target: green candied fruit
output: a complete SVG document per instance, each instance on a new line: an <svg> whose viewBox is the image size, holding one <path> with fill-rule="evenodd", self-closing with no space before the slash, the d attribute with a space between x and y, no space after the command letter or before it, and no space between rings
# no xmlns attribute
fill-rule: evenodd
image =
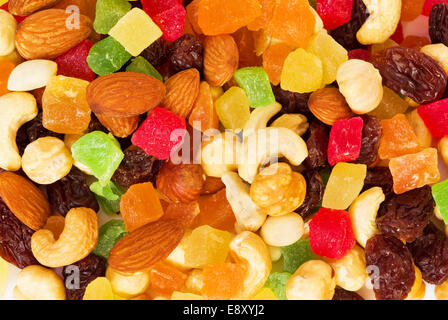
<svg viewBox="0 0 448 320"><path fill-rule="evenodd" d="M123 237L127 234L123 220L111 220L102 226L101 226L99 230L98 242L97 245L93 251L93 254L100 256L106 259L108 259L110 252L115 244Z"/></svg>
<svg viewBox="0 0 448 320"><path fill-rule="evenodd" d="M111 181L110 183L109 181L108 187L110 187L110 190L114 196L110 195L108 200L107 198L97 194L93 191L98 202L103 211L108 215L112 215L118 213L120 210L120 206L121 196L126 192L119 185ZM111 198L115 198L115 195L119 197L115 200L111 200ZM99 182L98 185L100 185ZM92 189L92 184L91 187Z"/></svg>
<svg viewBox="0 0 448 320"><path fill-rule="evenodd" d="M293 274L286 272L276 272L270 274L267 281L266 280L265 287L266 287L272 290L272 292L276 295L279 300L287 300L286 293L286 284L288 280L291 276Z"/></svg>
<svg viewBox="0 0 448 320"><path fill-rule="evenodd" d="M244 89L245 92L249 99L250 106L254 108L267 106L275 103L275 97L273 93L268 75L262 67L247 67L238 70L234 73L234 77L239 86Z"/></svg>
<svg viewBox="0 0 448 320"><path fill-rule="evenodd" d="M310 260L316 259L318 256L314 254L311 250L310 242L309 239L299 239L297 242L289 246L283 247L281 249L283 257L283 271L288 272L292 274L304 263Z"/></svg>
<svg viewBox="0 0 448 320"><path fill-rule="evenodd" d="M121 44L113 38L109 36L93 45L87 57L87 62L90 68L97 74L101 76L109 74L117 71L131 58L131 54L129 54Z"/></svg>
<svg viewBox="0 0 448 320"><path fill-rule="evenodd" d="M107 200L115 201L120 199L121 194L119 192L115 192L117 191L115 183L111 181L104 186L99 182L98 181L93 183L90 186L90 190L95 194L100 197L104 198Z"/></svg>
<svg viewBox="0 0 448 320"><path fill-rule="evenodd" d="M126 71L130 72L134 72L141 73L151 76L163 82L163 78L157 70L144 58L140 56L138 56L126 67Z"/></svg>
<svg viewBox="0 0 448 320"><path fill-rule="evenodd" d="M124 0L98 0L96 6L96 14L94 24L94 29L97 33L102 34L107 34L110 30L127 12L131 10L131 5L128 1Z"/></svg>
<svg viewBox="0 0 448 320"><path fill-rule="evenodd" d="M442 217L446 225L447 223L448 225L448 180L443 181L432 186L432 194L435 201Z"/></svg>
<svg viewBox="0 0 448 320"><path fill-rule="evenodd" d="M100 131L94 131L83 136L72 145L71 149L73 158L90 169L90 170L103 186L107 185L124 157L124 155L118 142L113 136Z"/></svg>

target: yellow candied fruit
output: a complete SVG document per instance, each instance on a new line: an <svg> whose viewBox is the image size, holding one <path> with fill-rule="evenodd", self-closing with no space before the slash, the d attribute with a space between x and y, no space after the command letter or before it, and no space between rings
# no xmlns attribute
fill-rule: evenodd
<svg viewBox="0 0 448 320"><path fill-rule="evenodd" d="M187 293L176 291L174 291L171 297L171 300L203 300L205 299L201 296L196 294L191 293Z"/></svg>
<svg viewBox="0 0 448 320"><path fill-rule="evenodd" d="M262 288L254 297L253 296L251 300L278 300L274 293L273 293L271 289L267 288Z"/></svg>
<svg viewBox="0 0 448 320"><path fill-rule="evenodd" d="M6 287L8 282L9 268L9 263L0 257L0 297L1 299L4 295L6 290Z"/></svg>
<svg viewBox="0 0 448 320"><path fill-rule="evenodd" d="M246 94L242 88L236 87L232 87L224 93L221 97L216 100L215 105L216 111L219 119L225 128L235 130L244 128L245 124L249 120L250 114L249 100Z"/></svg>
<svg viewBox="0 0 448 320"><path fill-rule="evenodd" d="M99 277L94 280L88 284L84 295L83 300L114 300L115 297L112 288L110 281L105 277Z"/></svg>

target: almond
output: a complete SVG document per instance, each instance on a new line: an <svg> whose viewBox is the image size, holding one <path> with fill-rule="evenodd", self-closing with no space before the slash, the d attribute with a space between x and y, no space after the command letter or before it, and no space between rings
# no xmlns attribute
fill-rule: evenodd
<svg viewBox="0 0 448 320"><path fill-rule="evenodd" d="M180 117L185 118L190 114L197 96L199 95L200 77L199 72L194 67L180 72L170 77L166 82L167 93L162 102L162 107L174 113Z"/></svg>
<svg viewBox="0 0 448 320"><path fill-rule="evenodd" d="M109 130L115 137L122 138L128 137L130 135L135 131L138 126L140 118L138 115L129 117L116 117L106 116L102 114L96 114L97 117L101 124Z"/></svg>
<svg viewBox="0 0 448 320"><path fill-rule="evenodd" d="M324 123L328 125L332 125L339 120L346 119L350 118L353 114L343 95L339 91L337 88L324 88L318 90L311 94L308 102L308 106L310 110L313 114L317 118Z"/></svg>
<svg viewBox="0 0 448 320"><path fill-rule="evenodd" d="M239 55L238 48L233 38L229 35L221 35L217 36L209 36L205 38L204 45L204 74L207 81L210 85L219 87L223 85L232 78L234 73L238 69Z"/></svg>
<svg viewBox="0 0 448 320"><path fill-rule="evenodd" d="M27 16L39 10L52 7L55 3L60 0L10 0L8 4L8 10L11 14L21 16Z"/></svg>
<svg viewBox="0 0 448 320"><path fill-rule="evenodd" d="M111 252L108 260L110 267L119 272L126 274L131 274L148 270L157 263L167 258L171 252L175 249L180 242L184 234L184 227L180 221L167 219L165 220L159 220L155 222L149 223L133 231L118 241L113 248Z"/></svg>
<svg viewBox="0 0 448 320"><path fill-rule="evenodd" d="M27 179L17 174L10 172L0 172L0 196L3 201L17 218L23 223L33 230L38 230L45 226L47 219L51 214L50 204L40 190L31 182Z"/></svg>
<svg viewBox="0 0 448 320"><path fill-rule="evenodd" d="M165 95L165 85L160 81L150 76L144 74L132 72L120 72L99 77L89 84L87 88L87 101L92 111L96 114L100 114L111 117L128 117L137 116L143 113L152 111L162 100Z"/></svg>

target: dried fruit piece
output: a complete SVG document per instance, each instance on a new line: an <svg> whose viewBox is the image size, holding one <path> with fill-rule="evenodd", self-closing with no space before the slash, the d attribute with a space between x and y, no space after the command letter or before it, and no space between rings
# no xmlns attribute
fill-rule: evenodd
<svg viewBox="0 0 448 320"><path fill-rule="evenodd" d="M97 246L95 248L92 253L98 256L100 256L106 259L109 257L110 252L117 241L126 235L125 229L125 225L123 220L111 220L100 227Z"/></svg>
<svg viewBox="0 0 448 320"><path fill-rule="evenodd" d="M90 68L87 62L87 57L93 45L93 43L86 39L65 53L56 58L55 61L58 66L58 75L64 75L62 76L72 77L88 81L93 81L95 78L95 74Z"/></svg>
<svg viewBox="0 0 448 320"><path fill-rule="evenodd" d="M271 83L274 85L278 85L281 80L281 75L284 63L287 57L292 51L291 47L283 43L274 43L269 46L263 53L263 67L268 75Z"/></svg>
<svg viewBox="0 0 448 320"><path fill-rule="evenodd" d="M11 73L15 67L15 63L8 61L0 61L0 75L1 73L0 80L0 96L10 92L8 89L8 80Z"/></svg>
<svg viewBox="0 0 448 320"><path fill-rule="evenodd" d="M343 162L354 161L359 157L361 149L361 145L363 129L363 119L360 117L355 117L348 120L340 120L333 124L330 134L328 148L328 163L332 166L339 162Z"/></svg>
<svg viewBox="0 0 448 320"><path fill-rule="evenodd" d="M200 85L198 95L194 104L188 120L189 124L195 129L205 133L209 130L218 129L219 121L214 104L214 98L213 100L212 90L209 84L204 80Z"/></svg>
<svg viewBox="0 0 448 320"><path fill-rule="evenodd" d="M323 167L327 164L327 153L329 137L329 131L325 125L318 121L315 121L311 123L309 130L309 137L306 141L308 152L309 154L304 163L308 169L317 169Z"/></svg>
<svg viewBox="0 0 448 320"><path fill-rule="evenodd" d="M107 34L114 25L131 9L131 5L128 1L124 0L97 0L96 11L94 26L95 31L100 34Z"/></svg>
<svg viewBox="0 0 448 320"><path fill-rule="evenodd" d="M203 51L204 49L202 44L197 37L191 34L185 34L174 42L170 50L169 56L169 60L174 68L174 71L178 72L184 70L192 68L196 68L200 73L203 68Z"/></svg>
<svg viewBox="0 0 448 320"><path fill-rule="evenodd" d="M250 117L250 113L249 100L243 89L236 87L232 87L224 93L220 98L216 100L215 105L216 111L219 119L222 124L226 129L230 129L234 130L243 128Z"/></svg>
<svg viewBox="0 0 448 320"><path fill-rule="evenodd" d="M86 60L90 69L94 71L97 75L103 76L117 71L131 58L131 54L129 54L121 44L112 37L108 37L94 44L90 50Z"/></svg>
<svg viewBox="0 0 448 320"><path fill-rule="evenodd" d="M247 68L239 69L234 73L234 77L239 86L244 89L249 99L250 106L253 108L262 107L270 105L275 102L275 98L273 94L272 89L270 85L268 76L262 67L248 67Z"/></svg>
<svg viewBox="0 0 448 320"><path fill-rule="evenodd" d="M286 293L286 284L290 277L291 277L292 273L286 272L274 272L269 275L267 282L266 280L266 282L265 287L270 288L278 299L281 300L287 300Z"/></svg>
<svg viewBox="0 0 448 320"><path fill-rule="evenodd" d="M300 207L294 211L298 213L304 218L308 217L316 207L321 203L323 196L325 186L324 185L321 176L317 170L308 170L303 173L305 178L307 186L306 195L304 201Z"/></svg>
<svg viewBox="0 0 448 320"><path fill-rule="evenodd" d="M126 68L127 73L128 72L137 72L145 74L153 77L163 82L163 78L160 74L146 59L141 56L139 56L132 60L132 61Z"/></svg>
<svg viewBox="0 0 448 320"><path fill-rule="evenodd" d="M429 33L432 43L439 43L448 44L448 29L446 28L448 16L448 3L438 3L433 6L429 15Z"/></svg>
<svg viewBox="0 0 448 320"><path fill-rule="evenodd" d="M374 116L380 119L389 119L393 118L397 114L405 113L409 106L399 95L392 90L384 86L383 87L383 97L380 103L377 108L367 114Z"/></svg>
<svg viewBox="0 0 448 320"><path fill-rule="evenodd" d="M225 188L214 194L201 196L198 200L200 211L197 224L200 225L208 225L214 228L228 231L233 229L236 221L234 213L227 199L226 194L226 190Z"/></svg>
<svg viewBox="0 0 448 320"><path fill-rule="evenodd" d="M114 300L114 295L110 281L105 277L98 277L88 284L86 288L84 293L83 300Z"/></svg>
<svg viewBox="0 0 448 320"><path fill-rule="evenodd" d="M444 99L427 105L422 106L417 109L418 114L422 119L428 129L435 138L442 138L448 134L448 126L446 120L448 117L448 99Z"/></svg>
<svg viewBox="0 0 448 320"><path fill-rule="evenodd" d="M246 274L246 266L242 264L226 263L212 263L214 264L209 264L204 267L203 272L204 285L202 289L202 294L206 299L215 300L228 300L234 298L239 294L243 287Z"/></svg>
<svg viewBox="0 0 448 320"><path fill-rule="evenodd" d="M188 203L174 202L169 203L164 209L165 213L163 216L163 219L170 219L179 220L183 224L185 228L191 228L195 223L200 213L200 209L198 201L193 201Z"/></svg>
<svg viewBox="0 0 448 320"><path fill-rule="evenodd" d="M422 13L423 7L425 3L425 0L402 0L401 21L411 21L417 18Z"/></svg>
<svg viewBox="0 0 448 320"><path fill-rule="evenodd" d="M317 12L322 19L324 24L325 29L331 30L344 24L350 21L353 3L353 0L341 0L337 1L321 0L316 0L316 8Z"/></svg>
<svg viewBox="0 0 448 320"><path fill-rule="evenodd" d="M373 165L378 159L378 152L380 141L382 135L382 131L381 122L376 118L372 116L366 115L362 115L361 117L363 120L364 125L363 126L361 148L359 157L353 162L358 163L365 164L368 166Z"/></svg>
<svg viewBox="0 0 448 320"><path fill-rule="evenodd" d="M143 0L142 3L143 8L154 21L160 28L163 32L163 39L170 41L175 41L180 37L185 26L185 22L186 12L184 6L176 0L167 0L163 1L155 0Z"/></svg>
<svg viewBox="0 0 448 320"><path fill-rule="evenodd" d="M400 45L403 47L411 48L417 50L421 50L421 48L431 43L429 39L426 37L417 36L411 35L407 35L401 43Z"/></svg>
<svg viewBox="0 0 448 320"><path fill-rule="evenodd" d="M338 301L347 300L364 300L358 293L351 291L346 290L338 287L336 287L334 296L333 296L332 300L340 300Z"/></svg>

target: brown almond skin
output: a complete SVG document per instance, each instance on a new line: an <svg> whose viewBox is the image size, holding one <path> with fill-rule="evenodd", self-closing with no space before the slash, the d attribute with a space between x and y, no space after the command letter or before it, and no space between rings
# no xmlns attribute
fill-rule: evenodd
<svg viewBox="0 0 448 320"><path fill-rule="evenodd" d="M324 123L328 125L332 125L336 122L343 119L349 119L353 114L343 95L339 91L337 88L322 88L312 93L310 97L308 102L308 106L313 115L317 118Z"/></svg>
<svg viewBox="0 0 448 320"><path fill-rule="evenodd" d="M15 40L16 47L21 56L28 60L37 59L54 59L74 47L82 41L89 37L92 31L92 22L87 16L79 15L79 27L68 28L67 23L70 27L70 21L73 21L72 13L66 13L66 11L61 9L49 9L34 13L24 20L18 27Z"/></svg>
<svg viewBox="0 0 448 320"><path fill-rule="evenodd" d="M8 4L8 10L11 14L16 15L23 16L27 16L39 10L51 7L60 0L10 0Z"/></svg>
<svg viewBox="0 0 448 320"><path fill-rule="evenodd" d="M123 117L116 117L106 116L102 114L96 114L97 117L101 124L105 127L116 137L121 138L125 138L132 134L137 128L139 123L140 118L139 116Z"/></svg>
<svg viewBox="0 0 448 320"><path fill-rule="evenodd" d="M232 36L228 35L221 35L217 36L209 36L205 38L204 45L204 74L208 83L213 86L222 86L233 77L234 72L237 70L239 62L239 53L237 45Z"/></svg>
<svg viewBox="0 0 448 320"><path fill-rule="evenodd" d="M124 274L131 274L148 270L157 263L166 259L169 255L177 246L180 242L184 234L184 227L178 220L164 219L149 223L133 231L118 241L111 251L108 261L111 268Z"/></svg>
<svg viewBox="0 0 448 320"><path fill-rule="evenodd" d="M40 190L29 180L15 173L5 171L0 173L0 196L11 211L19 220L33 230L38 230L45 226L47 220L52 212L48 201Z"/></svg>
<svg viewBox="0 0 448 320"><path fill-rule="evenodd" d="M162 82L150 76L144 74L132 72L120 72L99 77L89 84L87 88L87 101L91 109L94 113L110 117L128 117L137 116L146 112L152 111L163 99L166 91L165 86Z"/></svg>

